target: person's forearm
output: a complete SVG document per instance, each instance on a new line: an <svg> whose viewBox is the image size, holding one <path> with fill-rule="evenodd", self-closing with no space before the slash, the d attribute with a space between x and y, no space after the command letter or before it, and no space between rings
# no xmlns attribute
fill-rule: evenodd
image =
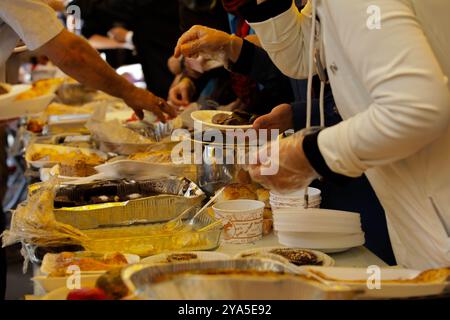
<svg viewBox="0 0 450 320"><path fill-rule="evenodd" d="M78 81L90 87L100 90L117 97L124 98L133 92L135 88L132 84L119 75L104 61L101 58L97 51L90 46L88 42L83 39L64 30L63 32L48 43L41 49L42 53L49 57L50 60L64 72Z"/></svg>

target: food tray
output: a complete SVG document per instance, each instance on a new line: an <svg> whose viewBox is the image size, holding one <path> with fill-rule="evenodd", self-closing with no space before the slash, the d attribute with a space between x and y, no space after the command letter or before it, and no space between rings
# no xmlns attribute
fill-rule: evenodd
<svg viewBox="0 0 450 320"><path fill-rule="evenodd" d="M109 252L113 251L126 252L138 255L142 257L160 253L178 251L199 251L216 249L220 243L220 237L222 230L222 226L218 226L205 231L194 231L216 222L214 218L205 213L197 217L192 228L186 229L179 231L166 232L165 234L157 233L153 235L151 233L153 227L162 225L159 223L155 224L139 225L124 227L106 228L90 230L86 230L85 233L91 239L81 243L86 250L98 252Z"/></svg>
<svg viewBox="0 0 450 320"><path fill-rule="evenodd" d="M192 182L184 178L173 177L169 178L155 180L156 190L160 191L161 195L147 197L124 202L89 205L77 207L56 209L54 210L55 218L58 221L75 227L81 230L97 228L107 226L117 226L130 225L134 223L147 223L164 222L176 217L182 212L192 206L200 206L205 196L203 192Z"/></svg>
<svg viewBox="0 0 450 320"><path fill-rule="evenodd" d="M43 160L32 160L32 154L38 152L43 149L52 149L61 154L73 152L79 152L86 155L92 155L94 154L106 161L108 157L105 153L94 149L84 148L79 148L48 144L40 144L34 143L30 144L26 151L25 159L29 165L35 168L49 167L53 167L55 165L59 163L55 161Z"/></svg>
<svg viewBox="0 0 450 320"><path fill-rule="evenodd" d="M357 293L346 286L336 287L330 287L294 274L286 265L272 260L262 259L236 259L225 261L214 261L190 263L182 263L167 265L147 266L139 264L125 268L122 272L122 278L131 291L140 299L171 299L214 300L239 300L316 299L351 299ZM252 270L285 273L281 275L266 275L262 276L234 275L182 275L160 282L155 280L160 276L180 272L187 272L193 270Z"/></svg>
<svg viewBox="0 0 450 320"><path fill-rule="evenodd" d="M103 141L98 139L94 137L96 143L99 149L103 151L103 152L120 154L121 155L129 155L135 153L155 151L162 151L171 150L179 142L158 142L147 144L149 143L116 143L107 141Z"/></svg>

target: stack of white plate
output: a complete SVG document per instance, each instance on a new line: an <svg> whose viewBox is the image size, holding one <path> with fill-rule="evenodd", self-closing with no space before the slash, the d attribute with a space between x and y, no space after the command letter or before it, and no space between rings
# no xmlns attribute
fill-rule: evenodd
<svg viewBox="0 0 450 320"><path fill-rule="evenodd" d="M287 208L291 208L304 207L305 195L305 188L288 194L280 194L270 190L270 202L272 209ZM308 207L312 208L316 208L320 207L321 199L321 190L314 188L308 188Z"/></svg>
<svg viewBox="0 0 450 320"><path fill-rule="evenodd" d="M274 222L274 229L276 232L280 243L287 246L300 248L315 249L326 252L339 252L347 250L351 248L363 245L365 243L364 234L361 227L360 216L358 213L314 208L305 209L301 207L295 208L279 208L273 210Z"/></svg>

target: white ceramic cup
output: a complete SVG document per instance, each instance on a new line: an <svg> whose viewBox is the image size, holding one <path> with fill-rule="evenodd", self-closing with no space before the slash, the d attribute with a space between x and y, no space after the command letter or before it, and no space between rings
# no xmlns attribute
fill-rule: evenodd
<svg viewBox="0 0 450 320"><path fill-rule="evenodd" d="M253 200L230 200L218 203L213 206L213 208L216 218L222 221L224 228L224 237L223 239L225 243L236 243L240 244L252 242L262 239L263 229L263 214L265 205L264 202Z"/></svg>

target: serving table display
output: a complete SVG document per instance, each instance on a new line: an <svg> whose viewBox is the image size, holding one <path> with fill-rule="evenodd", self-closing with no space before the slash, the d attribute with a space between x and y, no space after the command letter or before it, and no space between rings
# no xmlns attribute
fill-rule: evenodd
<svg viewBox="0 0 450 320"><path fill-rule="evenodd" d="M179 140L172 141L172 132L187 125L183 115L162 124L149 114L140 122L122 101L88 89L69 79L52 79L34 85L20 96L24 111L18 140L22 147L29 177L33 177L28 192L28 199L14 211L11 228L4 233L3 244L22 243L25 263L32 262L35 290L27 299L313 299L403 298L446 293L449 287L450 269L440 269L423 271L391 268L362 245L365 241L359 214L320 209L320 190L308 188L309 200L305 197L305 189L290 194L278 194L252 182L240 165L221 164L222 158L217 151L227 145L205 140L197 141L190 131L186 141L200 147L201 154L211 160L205 164L182 164L172 162L174 154L185 159L193 156L176 150ZM242 114L218 112L203 113L200 109L191 115L194 122L207 122L209 127L223 129L216 118L226 116L226 130L235 126L249 128L254 115L244 121ZM371 274L378 272L382 290L372 290L367 283ZM78 286L69 286L74 269L79 271ZM210 195L215 195L211 204L200 209ZM237 154L240 148L232 144L232 151ZM40 108L32 109L30 104L37 104ZM277 287L283 294L274 295Z"/></svg>

